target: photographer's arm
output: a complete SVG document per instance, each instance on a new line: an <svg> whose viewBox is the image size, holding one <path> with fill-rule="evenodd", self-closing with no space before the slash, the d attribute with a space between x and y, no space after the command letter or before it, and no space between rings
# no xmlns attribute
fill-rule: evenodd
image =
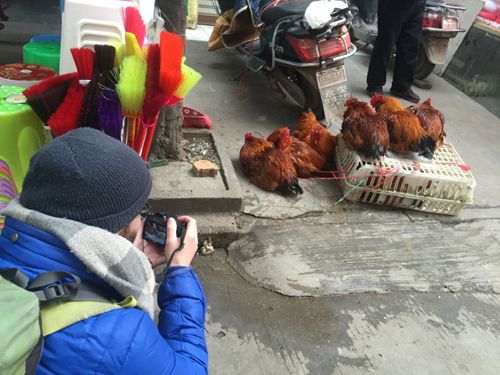
<svg viewBox="0 0 500 375"><path fill-rule="evenodd" d="M156 374L208 374L208 355L204 331L206 304L203 290L194 270L189 266L197 250L197 234L196 221L188 217L181 217L177 220L186 224L186 234L184 248L173 256L172 264L158 290L158 304L160 308L158 329L150 319L144 320L143 325L152 325L156 331L153 335L151 327L147 328L149 338L145 347L137 347L133 357L147 356L140 361L156 367ZM176 225L175 220L170 220L167 226L167 242L165 246L165 258L169 259L174 250L179 246L179 241L176 236ZM155 366L162 359L160 366ZM144 335L138 331L137 335Z"/></svg>
<svg viewBox="0 0 500 375"><path fill-rule="evenodd" d="M204 330L206 303L202 287L194 271L190 266L192 260L197 251L198 243L196 220L185 216L177 219L186 225L186 235L184 241L184 248L175 254L172 261L172 265L167 272L167 276L161 285L158 292L158 303L161 310L159 318L159 330L162 335L177 353L181 353L200 365L207 366L208 358ZM167 260L179 245L179 241L176 236L176 220L170 219L167 225L167 242L165 248L165 255Z"/></svg>

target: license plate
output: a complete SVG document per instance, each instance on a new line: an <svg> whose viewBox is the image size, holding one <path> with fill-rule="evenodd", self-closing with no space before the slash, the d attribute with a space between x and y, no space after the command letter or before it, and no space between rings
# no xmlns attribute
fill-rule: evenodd
<svg viewBox="0 0 500 375"><path fill-rule="evenodd" d="M456 30L459 28L458 21L456 18L448 18L444 17L442 21L442 29L447 30Z"/></svg>
<svg viewBox="0 0 500 375"><path fill-rule="evenodd" d="M316 74L317 81L325 114L325 119L329 127L340 122L344 111L344 102L351 96L347 86L347 78L344 65L319 71Z"/></svg>
<svg viewBox="0 0 500 375"><path fill-rule="evenodd" d="M335 67L323 70L317 72L316 75L318 86L320 90L340 83L346 82L347 80L345 69L343 65L341 66Z"/></svg>

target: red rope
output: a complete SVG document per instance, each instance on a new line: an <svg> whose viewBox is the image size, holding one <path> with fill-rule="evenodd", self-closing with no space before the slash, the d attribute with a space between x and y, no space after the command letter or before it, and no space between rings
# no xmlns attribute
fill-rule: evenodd
<svg viewBox="0 0 500 375"><path fill-rule="evenodd" d="M378 169L378 173L366 176L346 176L346 172L342 170L336 171L324 171L321 173L331 173L333 177L325 177L311 178L307 179L312 181L319 180L328 180L330 181L337 180L370 179L381 178L381 181L377 184L370 187L365 187L369 190L374 190L378 188L386 183L388 177L392 174L394 175L400 171L400 167L383 170L378 166L374 166ZM336 174L340 174L341 172L344 176L336 176Z"/></svg>

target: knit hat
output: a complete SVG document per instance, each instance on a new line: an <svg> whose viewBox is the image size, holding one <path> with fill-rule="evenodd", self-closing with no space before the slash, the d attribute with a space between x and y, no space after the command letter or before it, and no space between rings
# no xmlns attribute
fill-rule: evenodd
<svg viewBox="0 0 500 375"><path fill-rule="evenodd" d="M111 137L97 130L89 128L79 128L55 139L33 155L23 186L20 198L21 204L25 207L54 217L65 218L107 230L114 233L125 227L142 211L152 188L152 179L147 167L139 155L126 145Z"/></svg>

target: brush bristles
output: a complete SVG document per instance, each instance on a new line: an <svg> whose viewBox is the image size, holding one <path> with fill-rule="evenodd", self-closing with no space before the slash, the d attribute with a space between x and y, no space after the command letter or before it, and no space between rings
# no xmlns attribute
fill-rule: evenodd
<svg viewBox="0 0 500 375"><path fill-rule="evenodd" d="M95 52L88 48L72 48L71 51L78 73L80 80L88 80L92 79L94 72L94 68Z"/></svg>
<svg viewBox="0 0 500 375"><path fill-rule="evenodd" d="M115 47L107 45L95 45L95 64L94 71L99 74L107 75L114 66L115 56Z"/></svg>
<svg viewBox="0 0 500 375"><path fill-rule="evenodd" d="M145 85L146 81L147 67L145 61L139 56L127 56L122 63L122 68L120 74L120 79L116 87L117 92L121 103L124 114L128 116L138 116L142 108L144 102L146 89Z"/></svg>
<svg viewBox="0 0 500 375"><path fill-rule="evenodd" d="M48 125L56 136L60 136L76 128L82 105L85 93L85 88L79 84L78 80L74 80L69 87L65 98L61 105L57 109L48 121Z"/></svg>
<svg viewBox="0 0 500 375"><path fill-rule="evenodd" d="M182 64L182 82L176 90L174 94L178 98L184 99L202 78L202 75L190 67L185 64Z"/></svg>
<svg viewBox="0 0 500 375"><path fill-rule="evenodd" d="M125 35L126 43L126 55L129 56L135 55L140 56L142 55L142 50L137 40L136 36L132 33L127 32Z"/></svg>
<svg viewBox="0 0 500 375"><path fill-rule="evenodd" d="M164 105L168 98L159 87L160 52L160 48L158 44L154 44L149 46L147 66L148 66L147 73L146 95L143 110L143 122L150 124L155 120L162 106Z"/></svg>
<svg viewBox="0 0 500 375"><path fill-rule="evenodd" d="M172 96L182 81L182 75L181 68L184 46L184 39L180 36L176 34L168 32L162 32L160 36L160 46L161 52L160 62L161 60L160 69L160 86L167 96L168 97Z"/></svg>
<svg viewBox="0 0 500 375"><path fill-rule="evenodd" d="M138 43L141 47L144 42L146 34L146 28L143 20L138 9L134 7L127 7L125 10L125 28L126 32L133 33L136 37Z"/></svg>
<svg viewBox="0 0 500 375"><path fill-rule="evenodd" d="M56 86L62 84L66 82L69 86L70 81L77 77L77 73L70 73L66 74L53 77L43 80L43 81L28 88L23 91L23 95L29 98L39 94L43 93Z"/></svg>
<svg viewBox="0 0 500 375"><path fill-rule="evenodd" d="M116 92L112 90L104 90L100 96L98 102L98 107L99 123L103 131L107 134L119 140L120 140L123 121L122 111L118 96Z"/></svg>
<svg viewBox="0 0 500 375"><path fill-rule="evenodd" d="M44 123L46 123L50 117L57 109L63 101L66 95L70 81L64 81L58 85L51 88L37 95L29 97L27 101L30 106L33 110Z"/></svg>
<svg viewBox="0 0 500 375"><path fill-rule="evenodd" d="M113 46L115 49L115 53L114 68L120 68L124 56L124 52L125 46L121 42L114 40L109 42L109 44Z"/></svg>
<svg viewBox="0 0 500 375"><path fill-rule="evenodd" d="M97 104L98 98L100 94L99 81L103 81L102 74L93 79L87 86L82 106L82 110L79 119L78 123L78 127L89 127L97 129L100 129L98 120L97 109Z"/></svg>

